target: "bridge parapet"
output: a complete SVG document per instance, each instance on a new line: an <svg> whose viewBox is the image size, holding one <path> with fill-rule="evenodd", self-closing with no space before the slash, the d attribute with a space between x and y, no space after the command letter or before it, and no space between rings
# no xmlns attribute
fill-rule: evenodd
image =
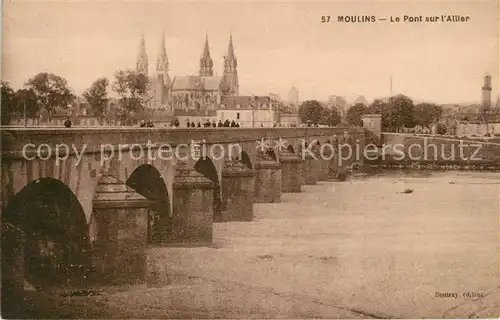
<svg viewBox="0 0 500 320"><path fill-rule="evenodd" d="M83 151L87 153L97 153L102 152L103 147L108 151L124 150L135 144L143 146L147 145L149 140L152 144L168 144L173 147L183 144L189 145L194 141L204 141L208 144L222 144L251 142L262 139L281 139L285 140L303 138L310 138L332 136L342 136L347 133L360 135L365 133L362 128L344 128L338 127L330 128L298 128L201 128L179 129L153 128L2 128L2 156L7 157L22 157L23 147L30 145L37 148L43 145L45 149L55 150L59 144L59 155L72 154ZM28 154L32 154L33 150L26 150ZM70 147L61 147L61 145Z"/></svg>

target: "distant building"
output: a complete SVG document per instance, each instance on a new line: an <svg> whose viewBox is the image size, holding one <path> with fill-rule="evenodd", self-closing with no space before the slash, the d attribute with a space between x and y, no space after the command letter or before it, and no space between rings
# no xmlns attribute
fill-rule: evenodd
<svg viewBox="0 0 500 320"><path fill-rule="evenodd" d="M298 90L294 85L290 90L288 94L288 103L292 106L298 107L299 103L299 94Z"/></svg>
<svg viewBox="0 0 500 320"><path fill-rule="evenodd" d="M222 77L206 76L178 76L173 79L171 90L171 99L170 103L173 110L200 110L215 109L221 98L220 86Z"/></svg>
<svg viewBox="0 0 500 320"><path fill-rule="evenodd" d="M491 81L491 77L489 74L484 77L484 82L482 88L482 107L487 108L491 107L492 103L491 91L492 91Z"/></svg>
<svg viewBox="0 0 500 320"><path fill-rule="evenodd" d="M277 102L281 102L282 101L280 96L278 94L274 93L269 93L269 95L270 99Z"/></svg>
<svg viewBox="0 0 500 320"><path fill-rule="evenodd" d="M234 51L232 36L230 36L227 56L224 57L224 71L221 77L214 76L213 67L213 61L210 55L208 36L205 39L204 49L200 59L199 75L176 76L171 80L168 73L169 69L169 63L165 47L164 34L162 33L161 43L156 65L156 71L153 76L149 76L148 69L149 68L144 36L142 36L136 66L137 71L147 76L149 80L149 86L148 91L150 99L149 108L158 109L165 109L172 112L179 109L186 110L207 110L214 109L220 102L220 98L224 96L237 96L239 93L239 88L237 68L237 60Z"/></svg>
<svg viewBox="0 0 500 320"><path fill-rule="evenodd" d="M300 126L301 122L300 118L298 114L299 113L281 113L280 116L279 122L281 126L286 127L296 127Z"/></svg>
<svg viewBox="0 0 500 320"><path fill-rule="evenodd" d="M235 122L239 123L241 127L271 127L278 122L278 113L273 109L271 97L261 96L229 96L222 98L221 104L217 111L217 120L225 121L226 119L230 121L234 120Z"/></svg>
<svg viewBox="0 0 500 320"><path fill-rule="evenodd" d="M365 97L363 96L358 96L351 105L362 104L366 106L370 105L369 104Z"/></svg>
<svg viewBox="0 0 500 320"><path fill-rule="evenodd" d="M328 97L328 101L326 102L326 106L331 109L335 109L339 114L342 118L344 118L348 108L347 100L343 97L334 95L332 95Z"/></svg>
<svg viewBox="0 0 500 320"><path fill-rule="evenodd" d="M73 104L70 105L66 108L55 108L49 121L48 114L45 109L41 109L37 118L26 118L26 126L63 126L65 121L69 118L71 121L73 126L94 126L109 125L110 123L104 119L102 123L101 123L99 118L92 111L86 100L80 97L77 97ZM11 119L10 124L16 126L25 126L25 121L23 117L16 117Z"/></svg>

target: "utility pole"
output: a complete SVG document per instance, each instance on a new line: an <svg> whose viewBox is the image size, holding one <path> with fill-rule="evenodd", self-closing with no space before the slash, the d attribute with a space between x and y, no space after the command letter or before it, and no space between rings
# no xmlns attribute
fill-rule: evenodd
<svg viewBox="0 0 500 320"><path fill-rule="evenodd" d="M483 122L485 123L486 127L486 133L489 134L489 119L491 103L491 89L492 91L491 82L491 77L488 73L484 78L484 84L482 87L482 106Z"/></svg>
<svg viewBox="0 0 500 320"><path fill-rule="evenodd" d="M279 126L281 125L280 110L281 112L280 108L280 104L281 103L277 102L277 112L278 124Z"/></svg>
<svg viewBox="0 0 500 320"><path fill-rule="evenodd" d="M390 76L390 96L388 97L392 97L393 91L393 87L392 76Z"/></svg>
<svg viewBox="0 0 500 320"><path fill-rule="evenodd" d="M24 123L24 127L27 127L27 122L26 105L26 96L24 96L23 99L23 113Z"/></svg>
<svg viewBox="0 0 500 320"><path fill-rule="evenodd" d="M255 107L256 106L252 105L252 127L255 127Z"/></svg>
<svg viewBox="0 0 500 320"><path fill-rule="evenodd" d="M334 113L334 106L332 105L330 112L331 113L330 116L329 122L329 126L332 127L332 120Z"/></svg>
<svg viewBox="0 0 500 320"><path fill-rule="evenodd" d="M252 109L252 127L255 127L255 100L253 96L252 97L251 107Z"/></svg>

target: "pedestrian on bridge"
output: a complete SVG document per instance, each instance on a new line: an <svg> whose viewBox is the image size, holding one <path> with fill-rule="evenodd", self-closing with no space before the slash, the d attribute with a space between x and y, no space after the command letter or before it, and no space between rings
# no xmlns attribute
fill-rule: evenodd
<svg viewBox="0 0 500 320"><path fill-rule="evenodd" d="M70 128L72 125L72 123L70 119L69 118L69 117L65 120L64 125L66 128Z"/></svg>

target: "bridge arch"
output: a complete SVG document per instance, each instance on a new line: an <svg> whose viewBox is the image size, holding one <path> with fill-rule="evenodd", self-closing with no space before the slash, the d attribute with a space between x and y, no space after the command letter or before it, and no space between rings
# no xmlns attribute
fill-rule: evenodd
<svg viewBox="0 0 500 320"><path fill-rule="evenodd" d="M39 288L60 284L69 280L82 281L90 267L90 247L88 226L85 213L81 203L69 187L59 180L49 177L45 177L34 180L21 189L9 202L2 216L2 223L10 224L22 230L24 234L24 252L25 278L34 285Z"/></svg>
<svg viewBox="0 0 500 320"><path fill-rule="evenodd" d="M273 160L278 161L278 158L275 151L272 149L268 149L266 152L267 155L273 159Z"/></svg>
<svg viewBox="0 0 500 320"><path fill-rule="evenodd" d="M251 159L248 153L244 150L243 149L237 159L242 163L246 165L249 169L253 169L253 164Z"/></svg>
<svg viewBox="0 0 500 320"><path fill-rule="evenodd" d="M213 162L209 157L200 158L195 164L194 168L197 172L201 173L215 184L213 196L213 221L220 221L221 219L222 202L221 185L219 179L219 175Z"/></svg>
<svg viewBox="0 0 500 320"><path fill-rule="evenodd" d="M154 201L148 216L148 241L151 243L159 243L169 238L171 231L171 213L170 198L166 183L161 174L153 165L147 164L142 164L136 168L128 178L126 182L127 186L133 189L139 194L146 198L146 199Z"/></svg>

